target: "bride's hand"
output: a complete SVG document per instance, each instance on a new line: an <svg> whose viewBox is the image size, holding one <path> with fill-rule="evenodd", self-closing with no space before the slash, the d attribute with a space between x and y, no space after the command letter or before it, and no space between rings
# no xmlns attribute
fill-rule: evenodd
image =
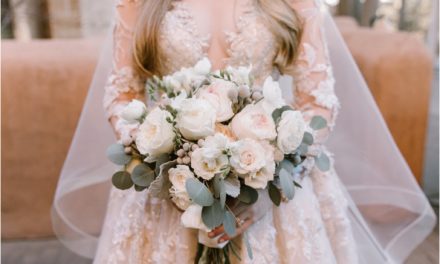
<svg viewBox="0 0 440 264"><path fill-rule="evenodd" d="M223 225L221 225L208 233L208 237L213 238L219 236L218 243L222 243L226 241L230 240L244 233L252 224L256 222L260 219L267 213L271 213L273 204L268 195L268 190L258 190L258 194L259 194L257 202L252 205L248 205L244 203L239 202L234 205L230 206L230 207L238 221L236 231L234 236L230 237L225 233Z"/></svg>

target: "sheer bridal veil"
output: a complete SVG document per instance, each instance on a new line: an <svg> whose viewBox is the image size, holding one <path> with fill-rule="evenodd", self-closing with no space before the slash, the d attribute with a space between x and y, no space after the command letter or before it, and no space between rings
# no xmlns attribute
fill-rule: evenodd
<svg viewBox="0 0 440 264"><path fill-rule="evenodd" d="M402 263L411 252L432 230L436 221L435 215L428 202L393 140L369 90L332 19L326 10L324 28L336 82L336 91L342 106L335 126L327 145L330 151L334 153L336 170L345 188L350 205L349 212L360 257L361 263ZM54 231L62 242L73 251L85 257L93 258L104 219L111 182L110 177L116 168L105 158L105 150L115 139L112 130L105 117L102 102L105 83L112 66L112 42L109 37L105 43L68 155L61 173L52 209L52 216ZM282 76L281 81L283 89L287 92L291 89L290 77Z"/></svg>

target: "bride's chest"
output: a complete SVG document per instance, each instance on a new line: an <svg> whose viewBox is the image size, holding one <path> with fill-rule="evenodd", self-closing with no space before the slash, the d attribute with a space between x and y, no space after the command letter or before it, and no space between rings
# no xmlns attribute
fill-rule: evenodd
<svg viewBox="0 0 440 264"><path fill-rule="evenodd" d="M236 66L252 64L254 73L261 74L269 74L272 70L277 47L274 36L253 4L246 5L243 10L234 22L231 30L217 30L213 32L209 30L212 26L212 20L217 18L208 18L207 14L197 14L197 17L186 3L180 1L174 3L172 9L165 14L160 30L160 37L159 41L165 73L171 73L183 67L188 67L194 64L203 57L213 58L217 54L224 53L216 57L222 60L217 63L223 66Z"/></svg>

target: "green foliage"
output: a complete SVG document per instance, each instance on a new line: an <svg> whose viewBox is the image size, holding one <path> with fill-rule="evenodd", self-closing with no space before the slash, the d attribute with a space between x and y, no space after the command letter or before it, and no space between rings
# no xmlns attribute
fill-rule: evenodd
<svg viewBox="0 0 440 264"><path fill-rule="evenodd" d="M328 156L324 153L321 153L319 156L315 157L315 163L318 168L322 171L324 172L329 170L330 168L330 160Z"/></svg>
<svg viewBox="0 0 440 264"><path fill-rule="evenodd" d="M242 202L250 205L254 203L258 200L258 192L254 189L244 184L242 184L240 188L240 193L237 198L238 198L238 200Z"/></svg>
<svg viewBox="0 0 440 264"><path fill-rule="evenodd" d="M109 160L114 163L118 165L124 165L128 164L131 160L131 156L127 155L124 150L125 147L121 144L112 144L107 148L106 155Z"/></svg>
<svg viewBox="0 0 440 264"><path fill-rule="evenodd" d="M143 163L141 163L134 168L131 175L131 178L134 184L140 187L148 187L154 179L155 175L155 172L150 167Z"/></svg>
<svg viewBox="0 0 440 264"><path fill-rule="evenodd" d="M326 127L327 125L327 120L320 116L314 116L311 121L310 123L310 127L315 130L319 130Z"/></svg>
<svg viewBox="0 0 440 264"><path fill-rule="evenodd" d="M210 206L214 203L214 199L211 192L210 191L204 184L197 179L195 178L190 178L185 182L186 189L192 201L202 206Z"/></svg>
<svg viewBox="0 0 440 264"><path fill-rule="evenodd" d="M119 189L124 190L131 188L133 185L130 174L126 171L117 171L112 177L112 182L115 187Z"/></svg>
<svg viewBox="0 0 440 264"><path fill-rule="evenodd" d="M281 188L284 194L289 200L293 199L294 195L294 185L289 172L285 169L283 167L280 171L279 175Z"/></svg>
<svg viewBox="0 0 440 264"><path fill-rule="evenodd" d="M269 189L268 187L269 196L273 203L277 206L279 206L281 202L281 195L280 190L272 183L274 182L269 182Z"/></svg>
<svg viewBox="0 0 440 264"><path fill-rule="evenodd" d="M284 105L286 106L283 106L274 110L272 113L272 117L275 123L278 123L281 118L282 114L284 111L293 110L289 105Z"/></svg>
<svg viewBox="0 0 440 264"><path fill-rule="evenodd" d="M214 200L211 206L204 206L202 210L202 218L203 222L209 229L213 229L218 226L222 224L224 219L225 213L225 209L221 207L220 203L218 200Z"/></svg>
<svg viewBox="0 0 440 264"><path fill-rule="evenodd" d="M233 214L231 212L227 211L226 210L225 215L223 221L224 230L229 237L233 237L236 233L236 227L235 218Z"/></svg>

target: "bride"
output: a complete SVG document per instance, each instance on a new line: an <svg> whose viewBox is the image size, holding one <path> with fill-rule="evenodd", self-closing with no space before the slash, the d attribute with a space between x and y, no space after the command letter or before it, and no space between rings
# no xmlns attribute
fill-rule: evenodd
<svg viewBox="0 0 440 264"><path fill-rule="evenodd" d="M113 53L104 52L59 183L53 208L54 229L62 241L77 253L94 258L94 263L193 263L197 252L197 231L185 228L180 223L180 212L168 201L150 197L148 192L122 191L110 187L109 183L113 168L105 160L103 149L113 140L96 105L98 97L103 96L105 113L119 141L127 145L136 129L120 121L121 109L133 99L145 99L144 86L146 80L153 75L165 75L193 65L202 58L209 57L214 69L251 64L256 83L261 84L267 76L279 77L287 98L309 118L317 114L327 118L328 130L320 132L313 146L332 156L325 146L329 136L330 149L336 154L330 170L324 173L311 165L303 174L301 185L293 200L276 207L262 201L248 208L240 217L243 222L235 237L227 237L221 226L211 231L210 236L220 242L232 240L240 246L239 258L231 256L232 263L399 263L430 233L436 218L397 149L367 89L331 20L322 10L322 6L314 0L233 0L217 1L195 0L118 0L116 6L116 19L113 34ZM248 256L241 235L247 232L253 253L253 260ZM343 107L335 125L341 103Z"/></svg>

